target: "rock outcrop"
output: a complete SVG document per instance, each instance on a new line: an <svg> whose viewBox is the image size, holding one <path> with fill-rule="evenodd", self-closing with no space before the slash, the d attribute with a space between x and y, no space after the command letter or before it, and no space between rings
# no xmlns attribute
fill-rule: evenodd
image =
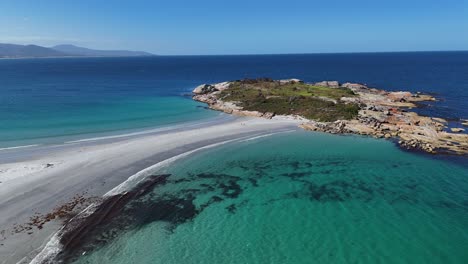
<svg viewBox="0 0 468 264"><path fill-rule="evenodd" d="M357 83L352 83L346 82L348 83L344 83L340 86L342 87L351 89L355 89L368 88L365 85Z"/></svg>
<svg viewBox="0 0 468 264"><path fill-rule="evenodd" d="M204 94L211 93L219 90L217 89L216 89L214 85L204 84L202 84L194 89L193 92L195 94Z"/></svg>
<svg viewBox="0 0 468 264"><path fill-rule="evenodd" d="M318 82L313 85L318 86L333 88L339 88L340 86L339 82L337 81L321 81L323 82Z"/></svg>
<svg viewBox="0 0 468 264"><path fill-rule="evenodd" d="M357 96L339 98L340 102L358 104L360 108L357 118L350 120L340 120L333 122L322 122L304 119L301 127L307 130L319 131L336 134L355 134L372 136L378 138L395 139L401 147L409 149L416 149L431 153L449 152L464 155L468 154L468 134L460 133L465 130L461 128L451 129L453 133L445 132L447 120L422 116L408 110L417 107L417 103L424 101L433 101L437 99L429 95L411 93L402 91L398 92L390 92L368 87L364 84L352 83L345 83L340 86L352 90ZM193 99L207 103L210 108L231 114L267 118L272 119L276 114L243 110L238 102L226 102L219 98L220 91L229 89L229 82L219 84L198 86L194 91ZM340 87L338 81L324 81L313 85L334 88ZM285 83L302 81L296 79L278 81Z"/></svg>
<svg viewBox="0 0 468 264"><path fill-rule="evenodd" d="M463 128L451 128L450 130L453 132L458 133L463 132L466 130Z"/></svg>
<svg viewBox="0 0 468 264"><path fill-rule="evenodd" d="M303 82L299 79L286 79L284 80L279 80L280 84L296 83L301 83Z"/></svg>

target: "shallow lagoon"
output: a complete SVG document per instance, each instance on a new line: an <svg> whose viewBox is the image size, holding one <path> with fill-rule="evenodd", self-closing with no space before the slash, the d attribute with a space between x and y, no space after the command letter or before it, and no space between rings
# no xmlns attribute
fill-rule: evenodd
<svg viewBox="0 0 468 264"><path fill-rule="evenodd" d="M340 136L300 131L229 144L204 151L166 167L154 174L171 173L166 182L140 198L129 203L122 214L100 229L85 247L88 251L75 263L465 263L468 259L468 168L452 162L437 160L428 156L402 151L389 141L353 136Z"/></svg>

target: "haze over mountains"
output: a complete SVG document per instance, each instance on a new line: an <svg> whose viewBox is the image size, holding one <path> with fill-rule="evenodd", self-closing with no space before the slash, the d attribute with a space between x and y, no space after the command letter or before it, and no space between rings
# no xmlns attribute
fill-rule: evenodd
<svg viewBox="0 0 468 264"><path fill-rule="evenodd" d="M0 43L0 58L35 58L58 57L74 57L78 56L99 57L119 57L142 56L153 56L155 55L147 52L122 50L97 50L80 47L72 45L59 45L49 48L36 45L28 45L6 44Z"/></svg>

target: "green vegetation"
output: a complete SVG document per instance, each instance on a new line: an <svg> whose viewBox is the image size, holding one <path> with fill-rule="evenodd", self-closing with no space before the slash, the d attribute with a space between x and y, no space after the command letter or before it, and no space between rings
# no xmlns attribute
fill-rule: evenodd
<svg viewBox="0 0 468 264"><path fill-rule="evenodd" d="M237 100L234 98L238 95L240 100L244 99L243 95L247 96L252 95L262 94L265 96L305 96L324 97L332 99L339 99L342 97L351 97L356 96L353 91L347 88L331 88L318 86L302 83L291 83L281 84L280 82L267 79L263 79L251 80L247 79L247 80L233 82L228 90L223 92L226 94L230 94L232 100Z"/></svg>
<svg viewBox="0 0 468 264"><path fill-rule="evenodd" d="M267 79L260 79L256 80L246 80L233 82L229 88L221 92L219 98L225 101L236 101L246 110L264 112L270 112L281 115L295 114L314 120L328 122L343 119L351 119L357 116L359 108L356 104L347 104L338 101L342 97L351 97L356 96L350 89L344 88L332 88L316 86L303 83L291 83L281 84L280 82Z"/></svg>

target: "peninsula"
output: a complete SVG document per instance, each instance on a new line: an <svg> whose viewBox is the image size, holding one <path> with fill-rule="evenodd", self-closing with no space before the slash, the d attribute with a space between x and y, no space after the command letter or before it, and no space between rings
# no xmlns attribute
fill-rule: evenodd
<svg viewBox="0 0 468 264"><path fill-rule="evenodd" d="M452 153L462 155L468 154L468 134L463 133L463 128L452 128L452 133L447 130L447 121L441 118L429 117L419 115L410 109L418 107L418 103L425 101L436 101L434 97L425 94L405 92L391 92L368 87L362 84L354 83L345 83L341 84L337 81L325 81L309 84L297 79L277 80L264 78L260 79L248 79L212 84L203 84L193 90L193 99L207 104L212 109L236 115L266 118L270 119L278 114L302 121L299 126L307 130L327 132L337 134L356 134L373 136L379 138L395 139L401 147L420 150L431 153Z"/></svg>

